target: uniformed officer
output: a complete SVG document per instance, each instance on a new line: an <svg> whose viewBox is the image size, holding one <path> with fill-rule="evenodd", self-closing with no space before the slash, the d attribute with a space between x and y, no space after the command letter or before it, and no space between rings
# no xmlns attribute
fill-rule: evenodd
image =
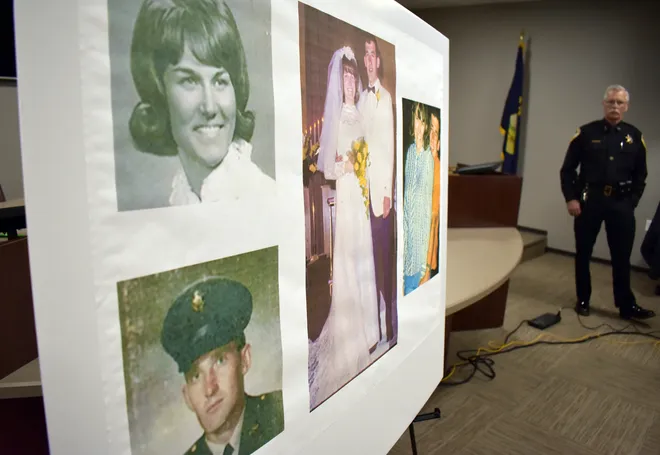
<svg viewBox="0 0 660 455"><path fill-rule="evenodd" d="M281 392L274 392L256 397L247 395L244 390L244 377L251 365L251 346L246 342L244 330L250 320L252 312L252 296L248 289L236 281L218 277L209 277L196 282L185 289L175 300L168 312L163 323L161 341L163 348L174 360L185 379L182 390L185 403L195 413L204 432L185 454L206 455L244 455L251 454L280 433L284 428Z"/></svg>
<svg viewBox="0 0 660 455"><path fill-rule="evenodd" d="M571 140L560 172L561 188L570 215L574 217L574 229L576 250L575 265L575 277L577 300L575 309L578 314L588 317L591 293L590 262L595 242L604 220L612 265L614 302L622 319L644 319L654 316L654 312L638 306L630 284L630 262L635 232L635 219L634 212L644 192L647 177L646 148L642 134L636 127L623 121L623 115L628 110L629 95L626 89L619 85L612 85L606 89L603 101L604 118L581 126ZM575 172L579 165L580 173Z"/></svg>

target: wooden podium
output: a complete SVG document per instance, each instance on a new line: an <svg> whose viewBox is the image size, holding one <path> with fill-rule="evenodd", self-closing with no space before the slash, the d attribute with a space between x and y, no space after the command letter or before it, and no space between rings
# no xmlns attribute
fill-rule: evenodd
<svg viewBox="0 0 660 455"><path fill-rule="evenodd" d="M522 177L502 174L472 175L459 175L450 173L448 185L448 228L517 227L522 185ZM503 325L509 282L508 279L503 285L479 301L446 318L446 334L455 331L475 330L499 327Z"/></svg>
<svg viewBox="0 0 660 455"><path fill-rule="evenodd" d="M448 185L448 228L477 227L517 227L522 185L522 177L501 174L485 175L462 175L450 174Z"/></svg>

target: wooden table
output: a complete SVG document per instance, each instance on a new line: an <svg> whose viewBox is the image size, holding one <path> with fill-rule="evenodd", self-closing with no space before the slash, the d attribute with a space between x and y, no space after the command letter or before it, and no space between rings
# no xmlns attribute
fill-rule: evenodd
<svg viewBox="0 0 660 455"><path fill-rule="evenodd" d="M24 207L24 199L20 198L22 199L16 199L3 202L0 202L0 212L4 209L6 209L18 207Z"/></svg>
<svg viewBox="0 0 660 455"><path fill-rule="evenodd" d="M42 389L38 357L30 362L4 378L0 379L0 399L22 398L42 396Z"/></svg>
<svg viewBox="0 0 660 455"><path fill-rule="evenodd" d="M482 299L497 289L507 280L522 258L523 248L522 238L517 228L450 228L447 235L447 267L446 316L452 315Z"/></svg>
<svg viewBox="0 0 660 455"><path fill-rule="evenodd" d="M468 330L498 326L502 324L506 302L509 277L521 260L523 251L523 240L517 228L449 228L447 236L447 257L445 343L445 371L447 366L448 350L450 343L451 331L466 330L466 319Z"/></svg>
<svg viewBox="0 0 660 455"><path fill-rule="evenodd" d="M3 430L0 434L0 453L27 453L35 455L49 455L47 431L38 359L34 359L5 378L0 379L0 424Z"/></svg>

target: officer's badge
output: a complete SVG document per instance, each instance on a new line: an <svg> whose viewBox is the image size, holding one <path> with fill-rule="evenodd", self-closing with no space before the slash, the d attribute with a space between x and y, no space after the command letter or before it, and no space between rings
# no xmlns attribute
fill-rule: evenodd
<svg viewBox="0 0 660 455"><path fill-rule="evenodd" d="M192 307L193 311L198 312L199 312L203 311L204 303L202 296L199 291L195 291L192 300Z"/></svg>
<svg viewBox="0 0 660 455"><path fill-rule="evenodd" d="M625 138L626 142L626 143L631 144L633 143L633 140L629 133Z"/></svg>
<svg viewBox="0 0 660 455"><path fill-rule="evenodd" d="M249 430L249 434L252 435L256 434L256 433L259 429L259 424L254 424Z"/></svg>

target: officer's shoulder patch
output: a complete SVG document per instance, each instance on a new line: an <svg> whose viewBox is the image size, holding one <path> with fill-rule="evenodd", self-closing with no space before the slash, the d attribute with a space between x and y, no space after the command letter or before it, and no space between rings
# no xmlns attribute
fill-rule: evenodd
<svg viewBox="0 0 660 455"><path fill-rule="evenodd" d="M580 136L582 130L581 127L578 127L576 131L570 140L570 142L571 142L577 138L579 136Z"/></svg>

